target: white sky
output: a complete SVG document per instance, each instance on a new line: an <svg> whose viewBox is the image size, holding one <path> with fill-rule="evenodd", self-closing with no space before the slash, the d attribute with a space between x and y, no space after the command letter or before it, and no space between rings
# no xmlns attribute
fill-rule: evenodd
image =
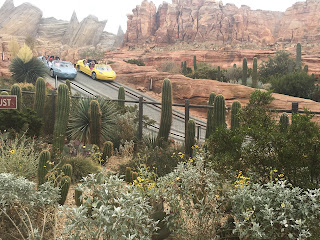
<svg viewBox="0 0 320 240"><path fill-rule="evenodd" d="M132 13L132 9L141 4L142 0L14 0L14 5L17 6L25 2L31 3L41 9L44 17L53 17L64 20L70 20L73 12L75 10L79 21L91 14L97 16L101 20L108 20L105 30L116 34L120 24L125 32L126 28L126 22L127 18L125 14ZM246 5L254 9L258 9L280 11L284 11L298 1L305 1L303 0L223 0L223 4L230 3L234 3L239 7L242 5ZM164 1L162 0L152 0L157 7ZM6 0L0 0L0 5L1 7ZM167 0L170 4L172 0Z"/></svg>

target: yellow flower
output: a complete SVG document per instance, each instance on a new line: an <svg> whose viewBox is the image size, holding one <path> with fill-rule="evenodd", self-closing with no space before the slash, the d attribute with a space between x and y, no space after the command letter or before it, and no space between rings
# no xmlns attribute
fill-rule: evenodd
<svg viewBox="0 0 320 240"><path fill-rule="evenodd" d="M82 146L83 149L87 148L85 147L87 146Z"/></svg>
<svg viewBox="0 0 320 240"><path fill-rule="evenodd" d="M284 177L284 174L280 174L278 175L280 178Z"/></svg>
<svg viewBox="0 0 320 240"><path fill-rule="evenodd" d="M137 177L137 179L140 183L142 180L140 177Z"/></svg>
<svg viewBox="0 0 320 240"><path fill-rule="evenodd" d="M177 182L179 179L180 181L180 177L176 177Z"/></svg>
<svg viewBox="0 0 320 240"><path fill-rule="evenodd" d="M15 152L15 150L12 150L8 151L9 153L14 154Z"/></svg>
<svg viewBox="0 0 320 240"><path fill-rule="evenodd" d="M281 207L284 208L285 206L284 202L283 204L282 202Z"/></svg>

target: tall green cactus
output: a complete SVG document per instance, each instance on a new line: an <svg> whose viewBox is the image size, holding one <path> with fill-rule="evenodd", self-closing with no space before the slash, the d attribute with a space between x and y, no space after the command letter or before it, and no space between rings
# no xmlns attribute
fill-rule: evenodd
<svg viewBox="0 0 320 240"><path fill-rule="evenodd" d="M66 84L61 84L58 88L58 92L56 108L56 116L54 128L53 139L53 153L55 158L62 152L64 145L65 138L69 115L70 109L70 99L69 90Z"/></svg>
<svg viewBox="0 0 320 240"><path fill-rule="evenodd" d="M121 86L118 91L118 100L125 100L125 92L124 87ZM125 105L125 102L118 102L119 108L124 109Z"/></svg>
<svg viewBox="0 0 320 240"><path fill-rule="evenodd" d="M0 95L8 95L10 94L6 91L2 91Z"/></svg>
<svg viewBox="0 0 320 240"><path fill-rule="evenodd" d="M301 43L298 43L296 47L296 69L297 71L301 71L302 66L301 53Z"/></svg>
<svg viewBox="0 0 320 240"><path fill-rule="evenodd" d="M192 148L195 144L195 122L193 120L189 120L187 126L187 131L186 140L185 151L186 155L187 155L191 157L193 153L193 149Z"/></svg>
<svg viewBox="0 0 320 240"><path fill-rule="evenodd" d="M49 171L51 167L50 162L51 159L50 152L46 150L45 150L41 152L39 157L38 174L38 186L42 185L45 181L46 183L46 176Z"/></svg>
<svg viewBox="0 0 320 240"><path fill-rule="evenodd" d="M241 105L239 101L234 101L232 105L231 116L231 130L234 130L240 127L240 123L239 112L241 108Z"/></svg>
<svg viewBox="0 0 320 240"><path fill-rule="evenodd" d="M38 117L42 119L43 119L44 115L43 115L45 103L46 97L46 85L45 80L41 77L39 77L36 82L35 91L34 109L36 112Z"/></svg>
<svg viewBox="0 0 320 240"><path fill-rule="evenodd" d="M162 86L162 103L161 114L160 127L158 135L158 139L160 142L163 141L167 141L169 136L170 131L172 122L172 94L171 83L169 79L165 79Z"/></svg>
<svg viewBox="0 0 320 240"><path fill-rule="evenodd" d="M214 112L213 108L209 108L207 114L207 123L206 134L206 138L209 138L212 133L214 129L213 128L213 112ZM213 92L212 92L209 97L209 101L208 104L209 106L213 106L214 104L214 100L216 96L217 95Z"/></svg>
<svg viewBox="0 0 320 240"><path fill-rule="evenodd" d="M225 104L225 100L223 95L217 95L215 98L214 105L213 122L213 129L215 130L220 127L224 127L226 126L225 119L226 108Z"/></svg>
<svg viewBox="0 0 320 240"><path fill-rule="evenodd" d="M68 164L65 164L64 166L63 164L62 171L65 176L70 176L68 177L72 178L72 165Z"/></svg>
<svg viewBox="0 0 320 240"><path fill-rule="evenodd" d="M308 65L305 65L304 68L304 72L307 73L308 73Z"/></svg>
<svg viewBox="0 0 320 240"><path fill-rule="evenodd" d="M94 144L100 147L101 147L101 125L102 115L101 111L100 106L97 100L91 100L89 109L90 123L90 128L89 132L90 132L89 142L90 144Z"/></svg>
<svg viewBox="0 0 320 240"><path fill-rule="evenodd" d="M197 69L197 60L195 55L193 59L194 71L198 70Z"/></svg>
<svg viewBox="0 0 320 240"><path fill-rule="evenodd" d="M280 130L282 131L286 131L289 125L289 117L287 113L283 113L280 117L280 121L279 122L280 126Z"/></svg>
<svg viewBox="0 0 320 240"><path fill-rule="evenodd" d="M247 73L248 69L247 64L247 58L244 58L243 61L243 65L242 80L242 85L245 85L246 87L247 83Z"/></svg>
<svg viewBox="0 0 320 240"><path fill-rule="evenodd" d="M253 88L257 88L258 84L258 79L257 64L257 59L255 56L253 59L253 63L252 78L252 86Z"/></svg>
<svg viewBox="0 0 320 240"><path fill-rule="evenodd" d="M75 189L74 197L75 199L76 206L79 207L81 206L83 201L82 201L81 197L82 195L82 191Z"/></svg>
<svg viewBox="0 0 320 240"><path fill-rule="evenodd" d="M126 167L125 176L125 181L128 183L132 183L132 172L130 167Z"/></svg>
<svg viewBox="0 0 320 240"><path fill-rule="evenodd" d="M217 80L221 82L221 70L220 66L218 66L217 71Z"/></svg>
<svg viewBox="0 0 320 240"><path fill-rule="evenodd" d="M66 86L67 85L69 90L70 96L72 96L71 85L70 79L69 81L67 78L66 82Z"/></svg>
<svg viewBox="0 0 320 240"><path fill-rule="evenodd" d="M21 111L22 107L22 94L20 86L18 84L14 84L11 88L10 92L12 96L13 95L16 95L17 97L17 110L20 111Z"/></svg>
<svg viewBox="0 0 320 240"><path fill-rule="evenodd" d="M113 143L109 141L106 141L103 145L103 149L102 160L105 161L106 161L107 158L110 158L113 154Z"/></svg>
<svg viewBox="0 0 320 240"><path fill-rule="evenodd" d="M60 188L60 198L58 202L60 205L64 205L64 204L66 200L71 183L71 178L68 176L63 176L61 180L59 188Z"/></svg>
<svg viewBox="0 0 320 240"><path fill-rule="evenodd" d="M182 70L184 75L188 74L187 73L187 63L188 62L184 61L183 66L183 70Z"/></svg>

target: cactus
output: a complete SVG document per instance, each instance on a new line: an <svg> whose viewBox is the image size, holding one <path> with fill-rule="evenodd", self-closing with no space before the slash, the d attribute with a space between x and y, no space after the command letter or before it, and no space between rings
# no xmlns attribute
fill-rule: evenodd
<svg viewBox="0 0 320 240"><path fill-rule="evenodd" d="M243 65L242 80L242 85L245 85L246 87L247 83L247 73L248 69L247 64L247 60L245 57L243 60Z"/></svg>
<svg viewBox="0 0 320 240"><path fill-rule="evenodd" d="M72 96L71 88L71 84L70 80L67 79L66 82L67 87L68 86L70 96Z"/></svg>
<svg viewBox="0 0 320 240"><path fill-rule="evenodd" d="M132 172L130 167L126 167L125 176L125 181L128 183L132 183Z"/></svg>
<svg viewBox="0 0 320 240"><path fill-rule="evenodd" d="M257 88L258 83L258 79L257 64L257 59L255 56L253 59L253 63L252 78L252 86L253 88Z"/></svg>
<svg viewBox="0 0 320 240"><path fill-rule="evenodd" d="M132 181L136 180L138 177L138 173L137 172L133 172L132 175Z"/></svg>
<svg viewBox="0 0 320 240"><path fill-rule="evenodd" d="M49 164L51 159L50 154L50 152L46 150L45 150L41 152L39 157L38 174L38 186L42 185L45 181L46 183L46 176L48 173L50 169L50 164Z"/></svg>
<svg viewBox="0 0 320 240"><path fill-rule="evenodd" d="M34 109L36 112L38 117L42 119L43 119L43 115L45 103L46 95L46 84L44 79L40 77L39 77L36 82L36 84L35 89L36 87L35 96L34 105Z"/></svg>
<svg viewBox="0 0 320 240"><path fill-rule="evenodd" d="M209 108L207 114L207 123L206 134L206 138L209 138L210 134L211 135L213 131L213 108ZM214 100L216 96L217 95L213 92L212 92L209 97L209 101L208 104L209 106L213 106L214 104Z"/></svg>
<svg viewBox="0 0 320 240"><path fill-rule="evenodd" d="M118 100L125 100L125 92L124 87L121 86L119 89L118 94ZM125 105L125 102L118 102L119 107L122 109L124 109Z"/></svg>
<svg viewBox="0 0 320 240"><path fill-rule="evenodd" d="M90 123L90 135L89 140L90 144L94 144L100 147L101 147L101 121L102 115L101 111L100 106L97 100L91 100L89 109Z"/></svg>
<svg viewBox="0 0 320 240"><path fill-rule="evenodd" d="M280 121L279 122L281 131L284 131L288 128L289 124L289 117L287 113L283 113L280 117Z"/></svg>
<svg viewBox="0 0 320 240"><path fill-rule="evenodd" d="M193 151L192 147L195 145L195 122L193 120L189 120L187 126L187 131L186 140L185 151L186 155L190 156L191 158Z"/></svg>
<svg viewBox="0 0 320 240"><path fill-rule="evenodd" d="M215 130L220 127L224 127L226 126L225 119L225 115L226 109L225 104L225 100L223 95L217 95L215 98L214 104L213 121L213 129Z"/></svg>
<svg viewBox="0 0 320 240"><path fill-rule="evenodd" d="M304 72L307 73L308 73L308 65L305 65L304 68Z"/></svg>
<svg viewBox="0 0 320 240"><path fill-rule="evenodd" d="M197 62L196 57L195 55L193 59L194 71L198 70L197 69Z"/></svg>
<svg viewBox="0 0 320 240"><path fill-rule="evenodd" d="M240 112L241 106L241 105L239 101L234 101L232 105L231 116L231 130L234 130L240 127L239 110Z"/></svg>
<svg viewBox="0 0 320 240"><path fill-rule="evenodd" d="M64 205L65 202L67 197L71 182L71 178L68 176L63 176L61 180L59 188L60 188L60 197L59 201L58 201L60 205Z"/></svg>
<svg viewBox="0 0 320 240"><path fill-rule="evenodd" d="M296 69L297 71L301 71L302 66L301 53L301 45L299 42L296 47Z"/></svg>
<svg viewBox="0 0 320 240"><path fill-rule="evenodd" d="M183 67L182 71L183 75L186 75L187 73L187 63L185 60L183 63Z"/></svg>
<svg viewBox="0 0 320 240"><path fill-rule="evenodd" d="M217 71L217 80L221 82L221 70L220 66L218 66Z"/></svg>
<svg viewBox="0 0 320 240"><path fill-rule="evenodd" d="M22 94L20 86L18 84L14 84L11 88L10 92L12 96L13 95L16 95L17 97L17 110L20 111L21 111L22 107Z"/></svg>
<svg viewBox="0 0 320 240"><path fill-rule="evenodd" d="M8 95L10 94L6 91L2 91L1 94L2 95Z"/></svg>
<svg viewBox="0 0 320 240"><path fill-rule="evenodd" d="M72 166L69 164L65 164L64 166L63 164L62 171L63 172L65 176L69 176L71 179L72 175Z"/></svg>
<svg viewBox="0 0 320 240"><path fill-rule="evenodd" d="M157 139L161 142L162 141L167 141L169 136L170 131L172 122L172 96L171 83L169 79L165 79L162 86L162 103L161 114L160 127Z"/></svg>
<svg viewBox="0 0 320 240"><path fill-rule="evenodd" d="M81 197L82 195L82 191L75 189L75 193L74 195L76 206L80 207L82 205L82 201Z"/></svg>
<svg viewBox="0 0 320 240"><path fill-rule="evenodd" d="M70 99L69 90L67 86L68 85L62 84L58 86L58 92L56 108L56 116L54 128L53 139L53 151L54 157L55 157L62 152L64 145L65 138L68 121L70 108Z"/></svg>
<svg viewBox="0 0 320 240"><path fill-rule="evenodd" d="M103 149L102 160L106 161L106 159L111 157L113 154L113 143L109 141L106 141L103 145Z"/></svg>

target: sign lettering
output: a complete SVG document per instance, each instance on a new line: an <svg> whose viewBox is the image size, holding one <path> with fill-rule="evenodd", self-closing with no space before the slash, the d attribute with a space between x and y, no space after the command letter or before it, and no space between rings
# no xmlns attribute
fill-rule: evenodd
<svg viewBox="0 0 320 240"><path fill-rule="evenodd" d="M17 109L17 96L13 95L0 95L0 109Z"/></svg>

